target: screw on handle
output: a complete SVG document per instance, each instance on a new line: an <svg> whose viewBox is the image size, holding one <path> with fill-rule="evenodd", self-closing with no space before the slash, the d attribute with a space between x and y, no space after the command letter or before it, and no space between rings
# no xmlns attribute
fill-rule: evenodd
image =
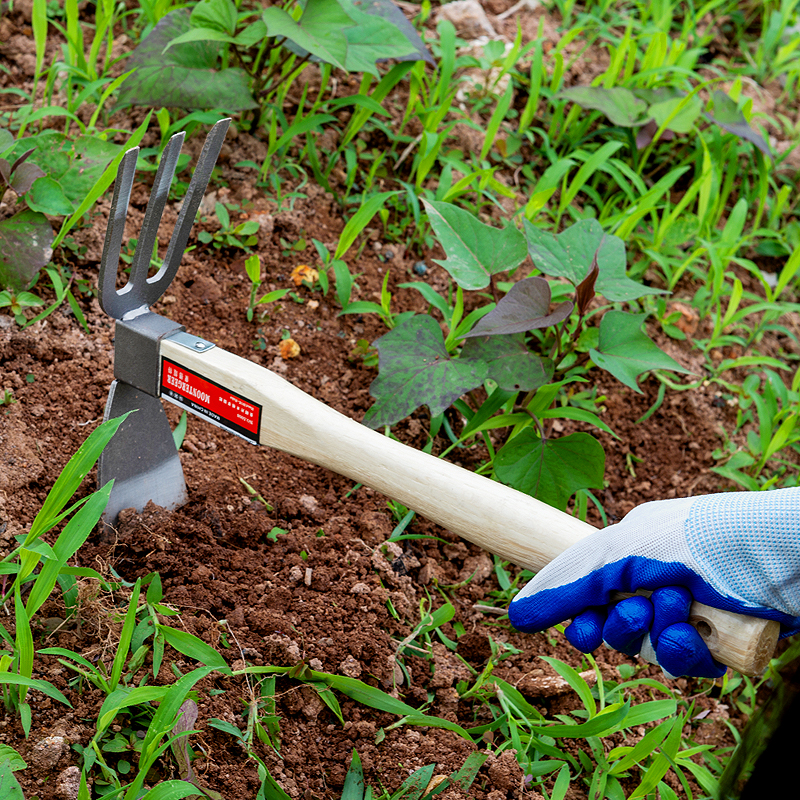
<svg viewBox="0 0 800 800"><path fill-rule="evenodd" d="M116 284L125 222L135 175L138 147L128 150L121 162L115 183L110 215L100 267L99 282L99 298L102 309L113 318L130 320L146 312L164 293L172 282L182 259L195 218L215 165L231 120L227 118L216 123L208 134L187 192L161 268L154 277L148 277L151 255L157 241L158 231L176 168L185 134L180 132L171 137L162 155L132 263L130 277L125 285L117 291Z"/></svg>

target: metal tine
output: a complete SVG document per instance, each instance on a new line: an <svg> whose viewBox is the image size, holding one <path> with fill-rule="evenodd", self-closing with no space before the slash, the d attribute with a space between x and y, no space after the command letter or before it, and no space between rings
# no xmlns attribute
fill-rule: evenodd
<svg viewBox="0 0 800 800"><path fill-rule="evenodd" d="M164 293L173 280L182 259L195 218L217 160L232 118L224 118L215 124L207 136L191 181L184 199L182 207L161 268L155 276L147 281L148 298L152 297L148 304L150 305Z"/></svg>
<svg viewBox="0 0 800 800"><path fill-rule="evenodd" d="M135 147L127 151L120 164L114 186L114 191L99 272L99 301L102 309L112 318L121 319L126 311L131 310L131 299L124 296L130 288L129 284L119 293L116 289L116 279L127 212L134 179L139 148Z"/></svg>
<svg viewBox="0 0 800 800"><path fill-rule="evenodd" d="M181 131L171 137L162 155L146 210L144 219L132 262L129 281L137 298L141 294L144 305L146 293L145 288L154 246L157 241L158 232L186 132ZM152 303L146 303L147 307Z"/></svg>

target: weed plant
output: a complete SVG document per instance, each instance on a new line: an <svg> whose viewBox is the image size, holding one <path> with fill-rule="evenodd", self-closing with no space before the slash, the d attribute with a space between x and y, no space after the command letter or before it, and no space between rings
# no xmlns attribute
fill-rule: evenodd
<svg viewBox="0 0 800 800"><path fill-rule="evenodd" d="M798 100L797 0L744 5L728 0L691 4L556 0L547 7L561 22L559 38L471 45L445 20L422 38L395 15L387 22L345 0L257 7L225 0L149 0L131 7L99 0L90 25L75 0L57 4L34 0L32 22L37 70L32 91L6 92L18 105L0 116L0 179L8 209L0 223L0 302L24 325L42 318L66 300L83 319L60 249L110 184L123 150L117 134L138 145L150 126L150 114L133 134L106 127L110 108L141 103L158 122L157 145L142 151L140 164L155 169L163 145L177 129L193 130L231 112L265 141L264 161L244 163L283 207L293 205L310 179L335 196L349 218L335 250L313 241L321 266L312 288L333 296L344 314L376 313L389 331L375 343L380 363L368 422L384 430L425 404L430 412L430 448L440 432L457 448L479 437L489 457L482 470L564 509L571 497L580 516L603 483L603 449L588 432L554 436L558 419L609 433L593 381L601 368L635 391L642 374L654 371L660 387L653 413L669 391L691 390L709 381L737 414L715 456L720 479L753 491L796 484L799 450L797 349L766 355L761 346L768 332L798 344L784 314L796 311L800 257L795 174L785 148L775 149L767 129L791 146L797 142L797 126L782 110ZM265 765L263 746L279 752L282 738L274 703L279 680L313 687L337 721L345 721L336 693L398 717L395 725L443 726L485 747L435 786L431 765L417 771L394 793L366 785L358 753L352 755L343 798L427 798L456 785L467 793L488 753L515 749L529 786L551 800L562 800L576 781L594 798L713 796L729 753L692 741L700 721L691 700L628 667L617 682L599 674L591 687L578 671L551 658L548 662L581 702L575 712L547 719L493 672L509 651L492 639L492 658L458 688L462 703L472 705L476 726L465 730L355 679L294 667L246 667L246 725L213 720L208 725L237 739L258 768L263 798L287 798ZM210 673L234 674L212 647L165 623L174 612L164 601L158 575L124 588L131 592L113 659L96 664L58 647L39 651L70 669L73 689L105 694L91 742L82 752L81 800L88 800L87 778L93 778L97 796L139 798L148 771L162 759L173 758L181 780L163 780L144 797L215 796L192 772L195 691ZM29 730L31 689L64 703L64 694L33 676L36 659L30 621L57 586L69 598L78 578L96 574L67 565L100 514L107 487L67 509L70 497L113 429L109 422L72 459L28 532L3 562L2 602L13 603L14 633L1 628L0 683L5 704ZM422 279L397 285L424 298L428 314L395 313L388 272L377 303L353 300L362 233L377 218L384 236L423 256L438 239L452 284L443 296ZM428 661L433 642L449 647L458 636L445 586L443 598L427 600L397 648L398 667L408 681L410 659ZM687 379L651 338L677 338L707 361L704 373ZM222 229L208 245L245 250L255 232L217 206ZM757 682L730 676L715 691L747 715L754 715ZM252 254L245 264L252 284L248 320L290 291L261 292L261 262ZM150 684L176 652L203 664L165 687ZM491 600L501 612L522 580L496 565L499 588ZM691 336L679 327L673 297L692 307L704 326ZM333 98L335 70L363 74L357 93ZM576 85L571 68L587 56L608 67ZM1 750L0 784L25 767L14 751ZM121 29L137 46L115 64L114 37ZM413 512L397 507L395 541L406 539ZM608 737L644 727L635 745L613 745ZM777 99L770 118L757 102L766 90ZM57 37L61 51L46 65L47 37ZM40 536L69 517L52 546ZM20 238L40 243L15 259ZM479 144L465 149L458 137L467 129ZM633 690L651 692L651 699L632 704ZM164 68L181 76L167 85Z"/></svg>

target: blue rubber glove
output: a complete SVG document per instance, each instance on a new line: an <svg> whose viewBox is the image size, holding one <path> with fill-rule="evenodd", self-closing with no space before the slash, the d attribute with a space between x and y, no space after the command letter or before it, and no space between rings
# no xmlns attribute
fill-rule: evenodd
<svg viewBox="0 0 800 800"><path fill-rule="evenodd" d="M737 492L646 503L632 510L620 523L608 527L575 544L540 571L512 601L508 613L513 626L525 632L540 631L571 618L566 634L569 641L582 652L594 651L602 642L629 655L655 656L657 662L669 675L720 677L726 668L713 659L698 633L687 621L692 599L725 610L780 621L783 637L800 631L800 487L763 492ZM634 592L640 589L654 590L649 599L637 596L607 607L612 592Z"/></svg>

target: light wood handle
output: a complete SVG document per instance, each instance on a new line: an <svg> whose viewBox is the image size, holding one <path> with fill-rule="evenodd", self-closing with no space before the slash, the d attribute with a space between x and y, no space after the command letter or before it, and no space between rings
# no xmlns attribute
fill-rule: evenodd
<svg viewBox="0 0 800 800"><path fill-rule="evenodd" d="M341 474L385 494L440 525L500 557L536 572L573 544L596 531L594 527L518 491L383 436L321 403L269 370L219 348L198 354L168 339L161 342L161 354L263 407L260 442ZM691 618L717 660L748 675L761 675L772 655L779 630L778 624L693 603Z"/></svg>

